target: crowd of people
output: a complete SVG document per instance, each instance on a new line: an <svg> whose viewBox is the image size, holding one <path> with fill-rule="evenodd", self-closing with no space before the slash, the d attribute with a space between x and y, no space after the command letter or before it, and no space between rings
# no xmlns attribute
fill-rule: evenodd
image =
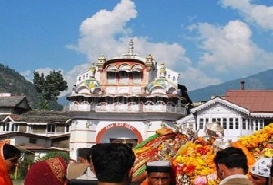
<svg viewBox="0 0 273 185"><path fill-rule="evenodd" d="M123 185L130 184L134 181L132 176L133 172L133 167L136 157L131 147L125 144L119 143L102 143L94 145L90 148L80 149L78 153L79 160L69 163L60 157L57 157L37 162L30 167L25 178L24 183L26 185L75 185L80 182L90 182L87 180L96 180L97 185ZM239 148L229 147L217 152L214 159L217 171L217 175L220 180L220 185L273 185L272 180L273 169L272 158L259 158L254 165L249 168L247 158L243 151ZM171 185L176 184L174 173L170 161L151 161L146 164L146 178L138 184L145 185ZM21 156L20 150L14 146L0 141L0 185L13 185L10 175L18 164Z"/></svg>

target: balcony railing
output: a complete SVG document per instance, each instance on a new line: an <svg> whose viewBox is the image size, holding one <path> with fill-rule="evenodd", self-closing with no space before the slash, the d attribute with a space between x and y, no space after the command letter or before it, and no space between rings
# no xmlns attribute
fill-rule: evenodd
<svg viewBox="0 0 273 185"><path fill-rule="evenodd" d="M141 113L142 112L152 112L173 113L186 114L186 109L184 106L180 106L173 104L166 104L162 102L153 103L151 102L147 102L144 104L138 104L134 102L130 102L126 104L117 102L118 103L109 104L105 102L102 102L98 104L88 104L84 103L79 104L79 103L72 102L68 104L67 104L64 109L66 111L85 111L106 112L124 112L128 113L132 112L136 113L137 112Z"/></svg>

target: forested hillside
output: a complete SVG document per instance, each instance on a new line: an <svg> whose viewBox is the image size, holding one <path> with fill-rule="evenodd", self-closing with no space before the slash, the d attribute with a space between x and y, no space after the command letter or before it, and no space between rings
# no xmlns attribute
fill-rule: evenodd
<svg viewBox="0 0 273 185"><path fill-rule="evenodd" d="M2 64L0 64L0 93L11 93L14 95L25 95L27 98L33 110L38 108L39 97L39 93L36 90L33 84L25 79L25 78L13 69L11 69L7 66L5 66ZM55 101L50 103L50 109L55 110L61 110L62 106L56 103L58 102Z"/></svg>

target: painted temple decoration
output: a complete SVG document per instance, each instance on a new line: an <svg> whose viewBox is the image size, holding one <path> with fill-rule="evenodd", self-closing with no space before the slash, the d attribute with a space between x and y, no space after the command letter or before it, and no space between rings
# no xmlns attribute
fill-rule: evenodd
<svg viewBox="0 0 273 185"><path fill-rule="evenodd" d="M98 58L96 62L93 62L89 69L78 75L76 81L74 88L71 93L67 98L69 102L64 109L68 111L71 118L71 127L70 150L71 156L75 156L78 148L89 147L96 143L105 142L128 142L134 145L142 141L154 133L154 131L161 127L162 122L166 123L166 127L173 128L175 121L186 115L187 111L185 97L181 96L178 84L179 73L167 68L164 63L159 64L151 54L144 58L140 57L138 54L134 53L134 41L130 40L129 47L126 53L119 56L108 59L103 55Z"/></svg>

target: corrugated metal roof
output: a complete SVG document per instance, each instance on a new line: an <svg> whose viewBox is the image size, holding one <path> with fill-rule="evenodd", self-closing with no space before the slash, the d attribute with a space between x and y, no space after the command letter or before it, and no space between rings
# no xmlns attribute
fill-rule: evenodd
<svg viewBox="0 0 273 185"><path fill-rule="evenodd" d="M226 100L245 108L251 111L252 112L260 112L262 113L273 112L273 90L228 90L225 97Z"/></svg>
<svg viewBox="0 0 273 185"><path fill-rule="evenodd" d="M24 96L11 96L9 97L0 97L0 106L3 107L15 107L26 97Z"/></svg>

